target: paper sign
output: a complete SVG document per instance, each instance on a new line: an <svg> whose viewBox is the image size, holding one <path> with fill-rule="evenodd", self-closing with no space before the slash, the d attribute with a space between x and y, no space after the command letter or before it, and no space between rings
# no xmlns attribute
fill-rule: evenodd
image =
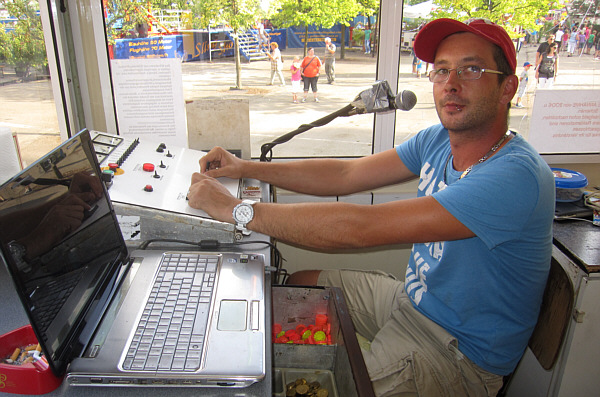
<svg viewBox="0 0 600 397"><path fill-rule="evenodd" d="M154 141L187 148L187 133L182 78L181 61L177 59L151 59L133 59L111 60L111 65L117 116L120 135L132 138L146 138Z"/></svg>
<svg viewBox="0 0 600 397"><path fill-rule="evenodd" d="M600 153L600 90L545 90L541 89L536 91L529 133L529 141L540 154L550 154Z"/></svg>

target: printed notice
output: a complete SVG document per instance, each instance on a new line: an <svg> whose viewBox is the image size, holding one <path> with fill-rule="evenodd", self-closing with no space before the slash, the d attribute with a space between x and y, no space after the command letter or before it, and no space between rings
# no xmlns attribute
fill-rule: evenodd
<svg viewBox="0 0 600 397"><path fill-rule="evenodd" d="M133 59L111 60L113 84L115 93L116 110L120 134L132 138L144 138L173 145L187 148L187 131L183 93L181 63L180 59L169 59L148 58L144 59Z"/></svg>
<svg viewBox="0 0 600 397"><path fill-rule="evenodd" d="M530 126L529 141L536 150L543 154L568 153L600 153L600 90L536 90L535 99Z"/></svg>

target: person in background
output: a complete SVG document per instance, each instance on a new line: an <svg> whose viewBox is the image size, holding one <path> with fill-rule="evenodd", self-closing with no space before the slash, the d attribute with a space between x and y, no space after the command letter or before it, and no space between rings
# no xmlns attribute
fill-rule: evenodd
<svg viewBox="0 0 600 397"><path fill-rule="evenodd" d="M271 76L269 85L273 85L276 74L279 78L282 86L285 86L285 82L282 70L283 66L282 58L281 53L278 47L278 43L274 42L270 43L271 52L267 54L271 60Z"/></svg>
<svg viewBox="0 0 600 397"><path fill-rule="evenodd" d="M553 43L549 48L548 52L544 52L536 65L536 78L538 82L538 88L552 88L557 76L558 72L558 56L556 43Z"/></svg>
<svg viewBox="0 0 600 397"><path fill-rule="evenodd" d="M553 44L555 43L554 38L555 38L554 34L549 34L547 37L547 41L540 44L536 52L536 61L535 59L536 66L539 62L542 53L548 52L548 48Z"/></svg>
<svg viewBox="0 0 600 397"><path fill-rule="evenodd" d="M418 58L433 65L430 75L434 102L441 123L425 129L395 148L357 159L312 159L283 162L259 162L240 159L221 148L215 148L200 160L199 172L193 174L188 197L190 207L204 210L215 220L236 224L232 211L244 205L252 216L242 221L246 228L298 246L319 250L346 250L411 243L413 247L403 280L381 272L368 263L363 270L308 270L292 273L287 284L341 287L356 331L371 343L362 352L376 396L495 396L502 385L503 376L512 372L521 358L536 324L551 263L555 191L555 181L549 166L525 138L508 130L509 108L518 86L515 46L504 28L483 19L464 23L449 19L438 19L428 23L417 36L414 49ZM230 194L216 178L225 177L257 179L291 191L319 196L343 196L415 180L416 198L366 205L345 202L269 203L245 203Z"/></svg>
<svg viewBox="0 0 600 397"><path fill-rule="evenodd" d="M590 51L594 48L595 42L597 35L597 34L596 30L593 30L588 37L586 43L585 53L588 55L590 55Z"/></svg>
<svg viewBox="0 0 600 397"><path fill-rule="evenodd" d="M414 43L416 36L416 35L412 38L411 42L411 46L412 66L412 72L413 74L417 74L418 59L415 53L414 52Z"/></svg>
<svg viewBox="0 0 600 397"><path fill-rule="evenodd" d="M298 93L300 93L302 89L300 84L301 80L301 63L299 57L295 56L290 67L291 75L291 87L293 99L293 103L298 103Z"/></svg>
<svg viewBox="0 0 600 397"><path fill-rule="evenodd" d="M420 59L418 59L417 62L417 78L420 78L427 75L428 63L423 61Z"/></svg>
<svg viewBox="0 0 600 397"><path fill-rule="evenodd" d="M580 29L577 36L577 55L580 56L582 55L585 47L586 39L585 33L585 29Z"/></svg>
<svg viewBox="0 0 600 397"><path fill-rule="evenodd" d="M519 87L517 93L517 99L514 107L520 108L524 107L521 102L523 97L527 90L528 82L528 73L530 68L532 64L529 62L525 62L523 65L523 70L519 78Z"/></svg>
<svg viewBox="0 0 600 397"><path fill-rule="evenodd" d="M321 61L318 57L314 55L314 48L310 47L308 50L308 54L303 60L301 64L302 74L302 79L304 83L303 91L304 93L303 97L302 102L306 102L307 97L309 88L312 90L315 102L319 102L318 95L318 89L317 85L319 76L320 69L322 65Z"/></svg>
<svg viewBox="0 0 600 397"><path fill-rule="evenodd" d="M271 60L271 81L268 85L272 85L275 80L275 75L279 76L279 81L281 81L281 87L285 86L285 80L283 77L283 62L281 58L281 51L279 51L279 44L275 43L271 43L271 52L268 52L267 55Z"/></svg>
<svg viewBox="0 0 600 397"><path fill-rule="evenodd" d="M568 41L568 57L570 57L574 55L577 48L578 37L578 33L575 29L571 31Z"/></svg>
<svg viewBox="0 0 600 397"><path fill-rule="evenodd" d="M136 26L137 37L140 38L147 38L148 36L149 27L147 23L143 22L144 23L137 23Z"/></svg>
<svg viewBox="0 0 600 397"><path fill-rule="evenodd" d="M263 51L268 52L269 41L269 37L267 32L266 31L263 23L259 20L256 25L257 27L257 36L259 48L260 51Z"/></svg>
<svg viewBox="0 0 600 397"><path fill-rule="evenodd" d="M325 49L324 62L325 70L327 78L329 84L334 84L335 78L335 58L336 46L332 43L331 38L327 37L324 39L325 45Z"/></svg>
<svg viewBox="0 0 600 397"><path fill-rule="evenodd" d="M562 38L564 34L564 29L563 31L562 26L559 26L555 33L554 41L557 43L557 53L560 53L562 42Z"/></svg>
<svg viewBox="0 0 600 397"><path fill-rule="evenodd" d="M370 54L371 50L370 43L371 29L367 28L364 31L364 38L365 54Z"/></svg>
<svg viewBox="0 0 600 397"><path fill-rule="evenodd" d="M516 40L516 50L517 54L519 54L525 40L525 36L522 32Z"/></svg>
<svg viewBox="0 0 600 397"><path fill-rule="evenodd" d="M565 29L565 31L563 35L562 36L561 41L562 41L559 52L560 54L560 51L567 52L568 52L568 42L571 34L569 29Z"/></svg>

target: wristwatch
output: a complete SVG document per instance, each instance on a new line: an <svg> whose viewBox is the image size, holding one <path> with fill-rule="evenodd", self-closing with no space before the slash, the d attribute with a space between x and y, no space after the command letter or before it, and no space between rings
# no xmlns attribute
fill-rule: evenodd
<svg viewBox="0 0 600 397"><path fill-rule="evenodd" d="M253 220L254 214L254 210L253 206L256 202L252 200L244 199L241 203L235 206L232 212L232 215L235 222L235 226L237 230L241 231L241 233L248 236L251 232L250 230L246 229L246 225Z"/></svg>

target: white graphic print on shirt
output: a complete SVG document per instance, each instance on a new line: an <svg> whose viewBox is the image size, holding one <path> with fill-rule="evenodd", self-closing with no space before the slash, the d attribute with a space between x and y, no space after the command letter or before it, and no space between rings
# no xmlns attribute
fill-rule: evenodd
<svg viewBox="0 0 600 397"><path fill-rule="evenodd" d="M407 267L405 283L407 293L412 299L414 303L418 306L424 293L427 292L427 273L431 268L431 264L426 261L417 250L416 252L414 244L412 252L414 267L410 266ZM427 161L421 169L420 178L420 182L418 186L419 191L423 193L418 196L430 196L434 191L435 186L437 183L438 191L447 187L443 180L437 182L435 177L435 169ZM444 247L444 242L434 242L420 245L427 248L431 259L437 262L441 259Z"/></svg>

